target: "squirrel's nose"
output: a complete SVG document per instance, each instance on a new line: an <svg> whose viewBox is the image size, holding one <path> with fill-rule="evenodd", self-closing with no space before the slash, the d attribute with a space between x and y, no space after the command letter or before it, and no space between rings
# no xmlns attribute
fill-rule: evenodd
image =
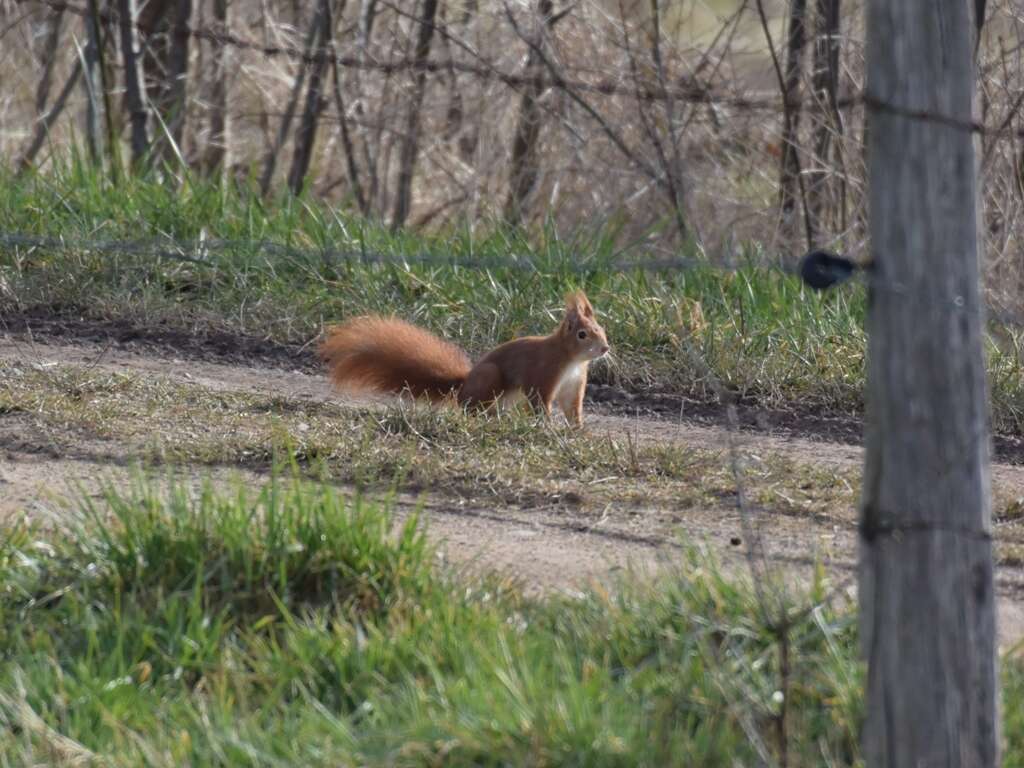
<svg viewBox="0 0 1024 768"><path fill-rule="evenodd" d="M602 355L607 353L610 349L611 348L607 345L602 345L601 349L601 353Z"/></svg>

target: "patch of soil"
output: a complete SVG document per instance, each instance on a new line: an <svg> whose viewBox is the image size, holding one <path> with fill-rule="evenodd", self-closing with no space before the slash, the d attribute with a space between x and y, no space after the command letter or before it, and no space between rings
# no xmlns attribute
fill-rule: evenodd
<svg viewBox="0 0 1024 768"><path fill-rule="evenodd" d="M288 345L249 335L199 327L187 331L171 325L142 326L131 321L118 319L105 320L91 319L72 309L48 306L34 308L0 318L0 326L5 332L25 338L73 344L78 343L112 345L125 351L147 352L204 361L252 365L313 372L322 367L311 345Z"/></svg>
<svg viewBox="0 0 1024 768"><path fill-rule="evenodd" d="M575 590L612 572L627 568L650 569L672 554L665 541L632 541L625 537L592 535L560 526L555 518L512 513L497 515L479 508L461 507L402 494L393 498L393 511L399 524L416 511L427 519L429 536L441 545L441 554L456 568L470 571L481 569L501 573L522 583L528 590ZM100 500L106 488L126 488L132 483L134 468L100 459L62 457L7 451L0 459L0 525L30 517L43 524L57 524L81 495ZM263 472L234 468L211 468L200 475L188 475L179 468L174 477L197 488L204 481L226 489L239 482L256 489L269 479Z"/></svg>
<svg viewBox="0 0 1024 768"><path fill-rule="evenodd" d="M859 414L831 412L812 409L806 410L762 407L754 403L741 403L736 407L740 431L795 438L806 438L849 445L863 445L864 420ZM631 393L612 386L589 384L587 392L589 399L600 406L604 412L617 414L630 413L642 417L688 422L723 428L729 427L724 410L718 402L701 401L671 393ZM992 438L995 459L1006 464L1024 465L1024 436L1010 434L995 434Z"/></svg>
<svg viewBox="0 0 1024 768"><path fill-rule="evenodd" d="M319 374L323 369L312 342L302 345L288 345L253 336L219 330L197 328L187 332L171 325L146 327L124 320L95 320L63 307L36 307L24 312L0 318L0 328L18 337L59 343L109 346L124 351L213 363L242 365ZM765 408L753 402L741 402L736 411L742 431L860 446L863 439L863 420L860 414L823 411L819 408ZM724 428L728 426L723 407L716 401L703 401L673 393L659 392L631 392L608 384L590 383L587 389L588 400L606 414L686 422ZM997 460L1011 464L1024 464L1024 436L1008 434L993 435L994 452Z"/></svg>
<svg viewBox="0 0 1024 768"><path fill-rule="evenodd" d="M809 409L805 411L795 409L767 408L750 401L737 404L737 418L740 429L745 431L807 437L856 445L862 443L863 421L857 414L832 413ZM640 416L726 427L727 422L723 407L719 402L703 401L676 394L660 392L646 393L632 393L607 385L588 385L588 397L594 402L602 405L617 413L630 412Z"/></svg>
<svg viewBox="0 0 1024 768"><path fill-rule="evenodd" d="M581 584L632 564L648 567L674 555L679 534L716 550L727 567L745 570L746 530L730 499L724 498L709 508L599 510L566 503L509 504L496 510L427 491L416 498L407 494L399 499L407 511L422 503L430 532L459 567L498 568L538 589L576 590ZM364 407L374 401L343 398L333 391L322 373L278 364L261 365L250 355L243 364L216 357L214 349L193 341L183 350L137 339L121 342L83 322L69 344L60 334L60 326L47 326L53 335L35 332L0 335L0 358L32 365L79 365L84 370L126 371L196 384L214 390L259 392L302 401ZM100 479L112 477L123 484L133 464L130 448L68 431L42 435L29 414L13 411L0 416L0 518L8 519L60 511L51 499L75 483L95 490ZM685 403L681 421L678 412L647 418L631 406L601 404L588 408L588 428L595 437L628 433L638 441L725 450L736 441L747 454L777 455L808 465L854 468L863 464L863 449L848 441L828 441L774 425L763 431L758 424L732 436L712 416L690 418ZM854 586L856 555L856 509L837 508L822 516L798 517L759 509L755 522L771 560L796 582L810 579L816 561L823 561L847 590ZM1024 636L1024 565L1005 562L997 571L1001 637L1004 642ZM215 479L237 474L254 485L266 479L261 467L185 466L175 468L196 478L210 473ZM992 468L998 494L1024 499L1024 468L1003 463ZM1011 542L1020 529L1016 519L996 525L997 542ZM188 351L197 346L203 353L194 357Z"/></svg>
<svg viewBox="0 0 1024 768"><path fill-rule="evenodd" d="M127 320L96 320L68 308L45 306L0 318L0 327L16 337L68 344L111 346L120 351L161 355L197 361L297 370L307 373L319 373L324 369L311 342L301 346L284 344L249 335L199 327L186 331L171 325L144 327ZM717 401L703 401L666 392L631 392L608 384L590 383L587 390L588 399L607 413L725 426L724 410ZM816 437L825 440L855 444L861 442L862 422L856 414L822 414L820 410L770 409L743 402L738 410L741 428L752 431Z"/></svg>

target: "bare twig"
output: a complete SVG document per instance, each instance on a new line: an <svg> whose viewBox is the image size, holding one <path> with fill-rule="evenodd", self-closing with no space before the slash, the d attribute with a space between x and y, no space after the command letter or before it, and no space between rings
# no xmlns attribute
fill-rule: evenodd
<svg viewBox="0 0 1024 768"><path fill-rule="evenodd" d="M530 47L548 70L553 82L560 88L591 117L601 130L623 155L628 160L653 180L660 176L655 167L630 148L619 131L615 130L611 125L581 94L572 88L562 75L560 70L521 28L506 1L504 8L506 17L518 37Z"/></svg>
<svg viewBox="0 0 1024 768"><path fill-rule="evenodd" d="M349 183L360 211L365 216L369 214L368 202L364 193L354 149L342 89L339 68L335 57L332 61L332 75L333 93L338 116L339 130L341 137L343 150L345 157ZM330 43L333 53L336 45L332 28Z"/></svg>
<svg viewBox="0 0 1024 768"><path fill-rule="evenodd" d="M188 35L213 43L255 52L267 58L282 56L311 65L318 57L326 56L341 67L392 75L400 72L419 71L435 73L451 70L476 77L482 82L495 81L517 89L532 84L533 78L517 73L509 73L482 59L482 63L472 64L463 61L419 59L414 56L380 60L354 55L334 55L328 50L302 50L286 45L262 45L244 38L236 33L209 29L185 28ZM682 102L709 104L751 111L778 112L779 100L746 97L728 93L717 93L697 83L687 83L670 89L672 98ZM664 101L670 94L653 84L637 89L622 86L618 78L580 80L568 78L563 75L553 85L564 90L573 89L581 93L638 98L648 101ZM78 5L62 0L35 0L48 7L85 16L85 11ZM844 109L860 105L864 102L859 95L838 99L838 107ZM140 21L137 29L150 34L159 30ZM112 14L100 11L100 19L107 22L117 21Z"/></svg>
<svg viewBox="0 0 1024 768"><path fill-rule="evenodd" d="M672 210L680 238L686 238L688 229L683 213L682 179L680 174L681 162L678 150L679 137L675 125L675 100L666 100L665 121L669 138L668 142L671 153L667 152L661 133L648 113L646 104L641 100L637 101L638 115L645 133L656 153L659 167L664 170L664 181L658 184L665 194ZM660 9L657 0L651 0L652 12L651 56L659 83L664 83L666 78L661 55ZM625 10L620 0L620 15L627 57L634 82L639 83L641 79L636 52L629 36L629 24Z"/></svg>

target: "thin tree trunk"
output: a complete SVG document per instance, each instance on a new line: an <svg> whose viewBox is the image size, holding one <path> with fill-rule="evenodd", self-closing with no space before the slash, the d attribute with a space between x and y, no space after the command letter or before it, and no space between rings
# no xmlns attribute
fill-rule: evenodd
<svg viewBox="0 0 1024 768"><path fill-rule="evenodd" d="M825 220L829 205L829 175L828 170L831 165L831 156L833 132L842 136L842 118L838 105L837 94L839 70L839 42L840 0L816 0L816 19L817 27L814 50L814 68L813 81L817 104L821 112L815 132L815 167L809 182L808 196L812 210L816 233L820 236L825 227ZM845 178L840 174L839 183L845 186Z"/></svg>
<svg viewBox="0 0 1024 768"><path fill-rule="evenodd" d="M168 162L177 161L185 124L186 91L189 54L189 26L192 10L191 0L149 0L138 8L137 29L142 32L142 55L146 91L153 106L156 120L150 151Z"/></svg>
<svg viewBox="0 0 1024 768"><path fill-rule="evenodd" d="M379 201L379 208L383 211L386 206L390 190L389 185L396 143L395 137L378 129L376 132L377 136L374 143L377 148L375 155L374 175L371 179L376 196Z"/></svg>
<svg viewBox="0 0 1024 768"><path fill-rule="evenodd" d="M125 107L129 117L131 128L132 165L138 167L147 155L149 147L149 141L147 129L147 113L143 96L143 84L138 53L138 41L136 31L136 22L137 10L135 0L118 0L118 6L125 87Z"/></svg>
<svg viewBox="0 0 1024 768"><path fill-rule="evenodd" d="M330 0L319 0L313 23L319 30L317 37L318 42L317 49L319 54L312 66L303 114L296 132L293 160L288 179L288 185L294 195L300 195L312 156L319 119L326 102L323 93L323 84L327 63L327 55L330 51L329 42L333 37L333 27ZM344 7L343 1L339 13Z"/></svg>
<svg viewBox="0 0 1024 768"><path fill-rule="evenodd" d="M45 142L51 128L63 111L71 94L76 86L83 71L81 58L78 58L75 63L65 83L49 111L38 121L35 133L32 140L25 149L17 163L19 175L26 172L32 165L40 149Z"/></svg>
<svg viewBox="0 0 1024 768"><path fill-rule="evenodd" d="M37 85L35 102L37 118L41 118L45 112L51 89L53 72L58 56L60 35L62 28L64 10L56 10L49 16L47 34L44 42L43 53L44 58L43 71Z"/></svg>
<svg viewBox="0 0 1024 768"><path fill-rule="evenodd" d="M406 222L411 206L411 193L417 155L419 148L421 112L426 85L426 71L422 66L428 58L434 31L434 24L439 0L424 0L422 14L414 57L417 66L410 106L407 115L407 122L400 152L398 182L391 225L393 229L398 229Z"/></svg>
<svg viewBox="0 0 1024 768"><path fill-rule="evenodd" d="M986 384L982 343L983 305L979 294L977 178L973 134L961 126L973 119L973 21L966 0L870 0L867 7L870 221L873 266L870 272L868 398L863 504L860 529L860 599L862 651L868 662L864 764L877 767L964 766L987 768L998 763L997 691Z"/></svg>
<svg viewBox="0 0 1024 768"><path fill-rule="evenodd" d="M373 28L376 18L378 0L362 0L359 16L358 37L358 43L360 62L365 62L368 48L372 35ZM359 70L355 71L358 75Z"/></svg>
<svg viewBox="0 0 1024 768"><path fill-rule="evenodd" d="M260 180L260 189L261 195L266 196L269 191L275 169L278 156L287 139L306 77L307 64L304 62L311 57L319 31L318 19L314 17L306 37L304 50L305 54L304 60L301 64L274 143L268 147L263 164L263 170Z"/></svg>
<svg viewBox="0 0 1024 768"><path fill-rule="evenodd" d="M358 116L365 115L365 92L362 77L362 67L367 60L378 9L378 0L361 0L357 45L357 49L360 65L351 71L351 80L357 100L356 107ZM365 172L368 176L368 188L365 194L367 211L372 210L377 201L380 189L379 166L381 155L381 129L371 132L364 130L361 145ZM375 101L382 105L386 103L385 95L389 92L391 73L385 73L380 97Z"/></svg>
<svg viewBox="0 0 1024 768"><path fill-rule="evenodd" d="M456 57L453 53L451 41L453 36L449 29L447 14L448 7L442 3L439 9L440 20L438 26L441 31L439 38L444 50L444 57L447 61L446 73L448 84L448 103L445 114L445 123L441 133L445 141L449 141L459 133L464 117L464 109L462 95L459 89L458 76L455 69Z"/></svg>
<svg viewBox="0 0 1024 768"><path fill-rule="evenodd" d="M369 212L368 202L365 195L356 159L354 146L349 127L348 118L345 102L343 97L339 66L336 58L332 56L332 72L333 92L339 123L339 130L346 161L346 165L350 186L360 211L365 217ZM332 29L330 48L332 55L337 52Z"/></svg>
<svg viewBox="0 0 1024 768"><path fill-rule="evenodd" d="M681 145L681 137L677 128L677 104L675 99L669 94L664 106L664 130L659 130L653 122L647 121L652 142L654 146L661 166L664 170L664 180L662 186L669 199L679 236L685 241L689 231L684 213L685 201L685 183L682 171L683 163L680 149ZM662 33L661 28L661 18L662 14L658 0L650 0L652 29L651 38L651 59L654 64L660 88L671 94L672 85L667 74L661 50ZM669 145L669 152L665 148L666 138Z"/></svg>
<svg viewBox="0 0 1024 768"><path fill-rule="evenodd" d="M390 167L390 157L394 142L393 137L384 131L389 119L397 108L391 98L394 76L386 72L379 90L378 106L373 125L368 125L363 129L364 137L362 143L363 161L368 177L367 205L371 211L375 208L381 212L382 216L387 204L388 171ZM364 106L357 114L366 117L368 113Z"/></svg>
<svg viewBox="0 0 1024 768"><path fill-rule="evenodd" d="M181 148L186 122L186 97L189 56L189 26L192 10L192 0L176 0L174 21L171 33L171 45L166 78L165 99L163 103L163 112L167 135L162 145L165 162L172 163L182 156Z"/></svg>
<svg viewBox="0 0 1024 768"><path fill-rule="evenodd" d="M88 0L85 18L88 43L83 56L83 70L86 75L86 134L89 153L93 163L102 167L104 160L104 149L108 150L110 157L109 171L116 184L120 175L120 161L118 132L115 128L109 86L113 79L106 54L107 34L100 22L101 14L98 0Z"/></svg>
<svg viewBox="0 0 1024 768"><path fill-rule="evenodd" d="M791 0L788 32L786 65L783 89L783 126L780 177L780 206L784 222L792 222L795 216L801 167L798 151L799 131L801 112L798 102L804 52L806 47L806 0Z"/></svg>
<svg viewBox="0 0 1024 768"><path fill-rule="evenodd" d="M221 171L225 165L228 145L227 88L227 73L229 62L229 46L214 45L212 51L214 67L210 96L210 133L206 150L204 154L204 168L207 174L213 175ZM213 18L216 29L226 31L228 27L228 0L212 0Z"/></svg>
<svg viewBox="0 0 1024 768"><path fill-rule="evenodd" d="M102 163L103 154L102 105L102 94L103 86L99 52L102 38L97 17L96 1L91 0L88 5L88 12L85 17L86 35L86 46L81 55L86 95L84 120L86 144L91 162L97 165Z"/></svg>
<svg viewBox="0 0 1024 768"><path fill-rule="evenodd" d="M111 177L116 184L122 174L121 161L120 132L112 102L111 95L115 79L111 60L107 53L107 46L112 42L112 33L105 26L101 26L99 0L89 0L89 4L92 9L96 37L98 42L97 57L101 79L100 90L105 131L105 143L109 156Z"/></svg>
<svg viewBox="0 0 1024 768"><path fill-rule="evenodd" d="M164 107L167 76L169 69L170 47L169 18L173 0L148 0L137 6L136 29L139 35L142 54L143 82L148 100L154 107L161 120L165 120ZM154 141L158 140L158 136L154 136Z"/></svg>
<svg viewBox="0 0 1024 768"><path fill-rule="evenodd" d="M538 27L539 33L535 46L530 48L525 67L525 76L533 76L533 81L523 88L516 128L512 145L510 172L510 184L504 212L505 221L514 225L521 223L525 213L527 201L536 184L539 173L537 156L541 122L541 112L538 101L544 89L540 51L545 44L547 29L553 15L553 4L551 0L537 0Z"/></svg>

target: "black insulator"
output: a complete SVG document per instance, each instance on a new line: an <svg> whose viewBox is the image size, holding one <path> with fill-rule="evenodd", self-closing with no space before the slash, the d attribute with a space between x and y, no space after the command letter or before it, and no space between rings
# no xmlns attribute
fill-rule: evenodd
<svg viewBox="0 0 1024 768"><path fill-rule="evenodd" d="M799 271L802 281L815 290L823 290L846 281L852 277L858 266L855 262L842 256L819 250L815 250L806 254L801 260Z"/></svg>

